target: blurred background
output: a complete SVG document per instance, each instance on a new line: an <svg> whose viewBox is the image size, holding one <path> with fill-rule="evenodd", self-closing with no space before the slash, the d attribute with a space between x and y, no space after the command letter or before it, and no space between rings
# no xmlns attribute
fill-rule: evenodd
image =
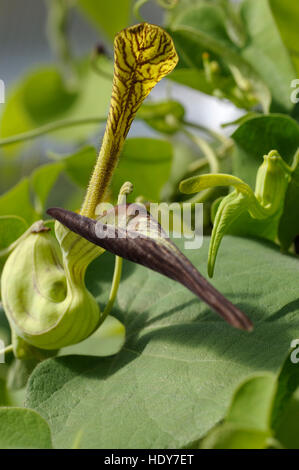
<svg viewBox="0 0 299 470"><path fill-rule="evenodd" d="M49 37L49 12L51 5L57 0L1 0L0 33L0 78L4 81L6 89L6 101L8 100L14 87L21 82L23 77L42 66L52 64L57 64L57 55ZM228 101L224 101L188 87L164 80L152 92L149 100L160 100L171 98L180 101L185 108L186 118L191 121L216 130L220 130L223 123L234 120L245 113ZM67 31L68 39L74 58L78 59L90 55L97 43L103 45L111 58L113 53L111 37L102 29L97 26L96 18L92 19L92 14L86 15L84 11L73 8L69 10ZM49 147L48 137L32 142L32 147L19 149L18 153L26 160L28 164L22 164L22 171L16 170L14 179L12 174L15 170L13 160L9 163L6 158L4 171L2 159L1 166L6 176L1 178L0 185L0 192L7 190L14 181L24 174L28 174L44 157ZM167 12L153 0L142 7L142 14L145 20L156 24L163 25ZM154 136L154 131L140 121L135 121L130 132L130 136ZM51 150L66 152L73 149L73 142L58 141L51 139ZM93 137L86 136L86 140L99 146L101 133L93 132ZM2 137L19 132L18 125L11 131L3 128L3 122L0 126ZM106 84L106 95L103 109L108 108L109 80ZM131 10L129 17L129 25L139 22ZM94 95L94 100L101 100L101 90L99 89L98 97ZM4 111L5 105L0 103L0 113ZM11 149L7 147L4 151L9 153ZM94 115L93 110L85 115ZM112 16L111 23L115 20ZM8 170L11 163L12 169Z"/></svg>
<svg viewBox="0 0 299 470"><path fill-rule="evenodd" d="M51 62L55 62L56 59L51 50L47 36L46 26L47 22L47 0L1 0L0 33L0 77L5 83L8 89L17 80L32 67ZM186 87L172 85L171 94L184 102L190 119L195 120L218 130L222 122L231 121L238 117L242 112L238 110L229 102L225 103L215 98L208 97L200 92L195 92ZM105 44L111 53L111 43L104 34L100 33L92 23L86 19L75 10L70 13L69 30L70 39L74 53L78 57L89 53L99 41ZM154 24L163 25L165 12L162 7L154 2L143 5L142 13L146 21ZM160 97L165 94L165 85L163 81L153 92L153 96ZM139 21L133 17L131 24Z"/></svg>

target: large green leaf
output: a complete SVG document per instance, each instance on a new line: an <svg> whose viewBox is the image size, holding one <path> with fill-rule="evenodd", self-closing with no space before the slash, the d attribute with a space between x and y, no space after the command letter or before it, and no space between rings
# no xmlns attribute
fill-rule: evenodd
<svg viewBox="0 0 299 470"><path fill-rule="evenodd" d="M37 413L35 411L21 408L4 408L0 408L0 449L47 449L52 448L50 431L49 427L45 420Z"/></svg>
<svg viewBox="0 0 299 470"><path fill-rule="evenodd" d="M231 329L204 304L199 302L186 290L172 281L141 267L126 263L123 278L118 295L118 303L113 312L127 327L127 340L125 346L116 357L104 358L75 356L48 360L41 364L32 375L27 392L27 406L34 408L51 423L54 442L57 447L71 447L77 432L81 432L81 447L126 448L138 447L151 448L174 448L188 446L206 434L226 413L236 386L247 377L258 372L278 372L288 352L292 339L299 336L298 259L283 255L271 245L226 236L220 256L218 272L212 283L252 318L256 329L250 334ZM103 305L107 299L108 287L113 268L111 256L107 253L90 266L87 277L89 287ZM209 239L205 239L202 250L185 253L204 275Z"/></svg>
<svg viewBox="0 0 299 470"><path fill-rule="evenodd" d="M108 36L109 39L113 40L115 35L121 30L128 26L130 22L131 5L133 1L129 0L88 0L79 0L78 5L79 3L80 8L95 25Z"/></svg>
<svg viewBox="0 0 299 470"><path fill-rule="evenodd" d="M267 154L272 150L277 150L285 161L289 164L292 164L294 155L299 146L299 126L297 122L290 117L278 114L272 114L267 116L253 117L247 120L236 130L232 136L237 145L234 157L234 173L253 187L255 183L256 173L263 160L263 156Z"/></svg>

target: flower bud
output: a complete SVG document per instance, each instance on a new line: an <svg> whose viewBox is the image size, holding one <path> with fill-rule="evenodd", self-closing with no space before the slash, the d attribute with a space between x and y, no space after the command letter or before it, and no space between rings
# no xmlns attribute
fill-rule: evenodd
<svg viewBox="0 0 299 470"><path fill-rule="evenodd" d="M1 289L4 308L12 330L16 338L20 338L30 345L44 350L55 350L81 341L94 332L99 323L100 313L97 302L86 288L84 281L85 271L90 262L100 254L100 249L66 229L61 225L57 223L55 228L57 240L41 221L33 225L27 235L17 246L8 259L4 267L1 282ZM20 341L14 340L16 357L26 355L26 347L19 348Z"/></svg>

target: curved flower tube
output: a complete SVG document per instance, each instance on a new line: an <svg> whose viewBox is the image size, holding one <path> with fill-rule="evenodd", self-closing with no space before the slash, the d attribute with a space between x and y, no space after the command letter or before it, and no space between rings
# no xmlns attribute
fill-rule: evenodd
<svg viewBox="0 0 299 470"><path fill-rule="evenodd" d="M222 174L211 174L194 177L181 182L180 187L181 192L188 194L201 191L208 188L219 186L234 186L234 191L222 199L216 212L209 250L208 263L208 275L213 278L216 259L222 238L227 233L234 222L243 214L247 212L252 219L263 220L270 220L282 213L283 209L285 195L292 170L284 161L280 156L277 151L271 151L268 155L264 156L264 160L257 173L255 193L250 186L235 176Z"/></svg>

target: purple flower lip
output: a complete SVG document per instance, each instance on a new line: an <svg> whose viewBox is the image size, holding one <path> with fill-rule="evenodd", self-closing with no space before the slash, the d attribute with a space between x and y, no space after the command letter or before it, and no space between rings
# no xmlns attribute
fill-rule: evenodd
<svg viewBox="0 0 299 470"><path fill-rule="evenodd" d="M98 221L61 208L51 208L46 212L52 217L60 222L71 230L89 241L118 256L144 266L170 278L182 284L208 305L234 327L249 332L253 330L253 325L249 318L234 305L205 279L186 257L172 242L169 238L144 236L144 234L131 236L126 229L103 224ZM99 228L105 234L104 238L97 235ZM152 217L147 213L147 217Z"/></svg>

